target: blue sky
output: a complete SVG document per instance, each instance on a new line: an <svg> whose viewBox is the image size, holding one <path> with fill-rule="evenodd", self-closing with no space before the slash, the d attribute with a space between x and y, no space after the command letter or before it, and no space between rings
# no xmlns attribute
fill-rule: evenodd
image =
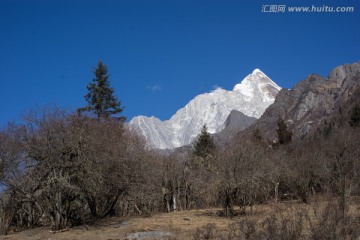
<svg viewBox="0 0 360 240"><path fill-rule="evenodd" d="M86 86L93 77L92 71L100 58L109 67L110 80L116 94L125 108L123 115L129 119L137 115L156 116L163 120L171 117L175 112L198 94L211 91L216 85L229 90L254 69L259 68L282 87L289 88L312 72L326 76L331 69L341 64L360 61L360 2L356 0L281 0L236 0L122 0L115 1L71 0L25 0L0 0L0 125L4 126L8 121L17 121L29 110L52 104L71 110L85 105ZM355 13L261 13L262 5L279 5L291 6L355 6Z"/></svg>

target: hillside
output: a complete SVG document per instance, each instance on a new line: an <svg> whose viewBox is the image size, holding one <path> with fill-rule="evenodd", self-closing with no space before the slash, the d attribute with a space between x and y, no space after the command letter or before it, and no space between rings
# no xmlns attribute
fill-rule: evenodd
<svg viewBox="0 0 360 240"><path fill-rule="evenodd" d="M269 142L277 141L276 132L278 121L281 117L285 121L289 129L293 134L293 140L301 140L323 128L329 119L340 114L348 114L351 108L359 97L360 81L360 62L356 63L343 65L337 67L330 72L328 77L323 77L316 74L311 74L305 79L299 82L291 89L282 89L277 96L273 104L269 106L259 120L258 120L248 129L243 134L248 135L252 133L257 127Z"/></svg>

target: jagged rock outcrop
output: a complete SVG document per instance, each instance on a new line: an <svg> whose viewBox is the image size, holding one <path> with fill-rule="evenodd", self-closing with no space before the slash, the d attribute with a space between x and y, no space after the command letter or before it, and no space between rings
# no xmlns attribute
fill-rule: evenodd
<svg viewBox="0 0 360 240"><path fill-rule="evenodd" d="M292 90L283 89L279 92L273 104L269 106L260 119L245 132L249 133L257 127L268 140L272 141L277 139L276 130L279 117L283 118L293 133L293 139L296 140L304 138L311 132L315 131L322 123L329 116L340 109L342 104L346 103L353 95L360 86L360 62L339 66L332 70L327 78L314 74L309 75L308 77L294 86Z"/></svg>

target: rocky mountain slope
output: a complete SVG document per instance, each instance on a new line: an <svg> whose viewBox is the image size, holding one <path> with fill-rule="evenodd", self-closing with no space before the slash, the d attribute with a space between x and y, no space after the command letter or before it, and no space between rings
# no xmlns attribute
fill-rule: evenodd
<svg viewBox="0 0 360 240"><path fill-rule="evenodd" d="M230 91L219 88L212 92L199 95L192 100L183 108L179 110L168 120L162 121L155 117L151 117L139 116L132 119L129 124L132 127L145 137L150 147L161 149L171 149L189 144L200 132L203 125L206 124L210 133L216 133L221 131L225 126L225 121L232 110L236 110L250 117L259 118L268 106L273 103L277 94L281 88L262 72L256 68L252 73L247 76Z"/></svg>
<svg viewBox="0 0 360 240"><path fill-rule="evenodd" d="M283 118L287 124L288 128L293 132L293 140L297 140L305 138L308 134L315 131L322 126L328 117L336 112L341 112L341 107L344 107L352 99L360 98L360 96L354 96L359 94L360 82L360 62L339 66L334 69L330 72L329 76L325 78L316 74L312 74L297 84L290 90L282 89L277 96L274 103L267 109L259 120L246 131L248 134L256 128L259 128L265 138L271 141L276 141L277 137L276 131L278 119Z"/></svg>

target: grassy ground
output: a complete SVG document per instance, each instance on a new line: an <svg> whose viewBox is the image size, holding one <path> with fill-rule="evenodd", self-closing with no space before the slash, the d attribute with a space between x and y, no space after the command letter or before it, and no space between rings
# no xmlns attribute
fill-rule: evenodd
<svg viewBox="0 0 360 240"><path fill-rule="evenodd" d="M219 217L217 215L218 209L208 209L206 210L200 210L182 211L158 214L150 217L136 217L128 219L124 218L111 218L105 219L95 224L81 226L73 228L68 231L56 233L55 234L50 232L50 228L40 228L27 230L17 233L12 233L6 236L2 236L0 239L8 240L35 239L42 240L49 239L54 240L81 239L92 240L103 239L105 240L126 239L126 236L130 233L146 231L153 231L157 230L162 231L168 231L173 233L177 236L183 236L199 227L205 226L209 223L215 223L217 226L225 228L236 220Z"/></svg>
<svg viewBox="0 0 360 240"><path fill-rule="evenodd" d="M308 220L315 222L319 220L319 213L323 211L324 202L314 202L310 204L304 204L296 202L290 202L286 203L270 204L254 206L251 212L249 208L247 216L236 216L232 218L226 218L218 216L220 209L214 209L196 210L157 214L150 217L116 218L118 217L105 219L94 224L84 225L69 229L63 232L51 233L49 228L39 228L26 230L19 232L15 232L5 236L0 236L0 239L9 240L35 239L38 240L63 240L71 239L76 240L80 239L91 240L111 240L126 239L128 234L137 232L160 231L170 232L175 235L170 239L193 239L199 229L204 229L211 224L216 227L217 234L220 235L228 231L232 224L237 224L245 219L254 222L257 226L261 226L261 222L268 217L275 214L280 220L283 218L292 218L295 220L301 216L306 216L307 220L303 227L305 230L310 228ZM359 204L352 204L351 209L352 214L359 215Z"/></svg>

